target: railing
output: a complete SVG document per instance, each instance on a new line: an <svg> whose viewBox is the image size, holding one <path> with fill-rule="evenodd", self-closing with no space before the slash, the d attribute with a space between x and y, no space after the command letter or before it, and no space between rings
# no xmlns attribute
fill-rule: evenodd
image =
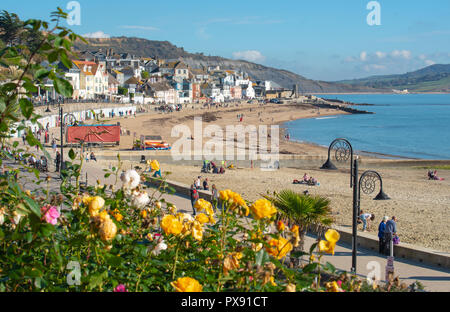
<svg viewBox="0 0 450 312"><path fill-rule="evenodd" d="M79 104L86 103L101 103L110 104L108 103L122 104L122 102L121 101L105 99L78 99L80 100L74 99L65 99L55 100L51 99L51 100L44 101L32 100L33 105L36 107L46 106L48 105L50 106L62 104L74 104L81 103Z"/></svg>

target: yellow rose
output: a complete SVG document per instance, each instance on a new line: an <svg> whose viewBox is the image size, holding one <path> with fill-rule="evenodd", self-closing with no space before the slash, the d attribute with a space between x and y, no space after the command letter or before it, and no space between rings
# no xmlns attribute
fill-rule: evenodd
<svg viewBox="0 0 450 312"><path fill-rule="evenodd" d="M95 198L88 195L84 194L86 195L83 195L82 200L81 200L84 205L89 205L89 203Z"/></svg>
<svg viewBox="0 0 450 312"><path fill-rule="evenodd" d="M188 277L185 277L177 279L177 281L171 282L171 284L175 289L178 292L202 292L202 287L198 281L192 278Z"/></svg>
<svg viewBox="0 0 450 312"><path fill-rule="evenodd" d="M326 287L328 292L343 292L343 290L341 289L336 281L332 281L334 282L329 282L325 284Z"/></svg>
<svg viewBox="0 0 450 312"><path fill-rule="evenodd" d="M234 193L230 190L224 190L219 192L219 196L220 200L224 201L228 201L230 198L230 196Z"/></svg>
<svg viewBox="0 0 450 312"><path fill-rule="evenodd" d="M175 216L171 215L166 215L162 220L160 224L162 228L167 235L172 234L176 235L180 234L183 228L182 224Z"/></svg>
<svg viewBox="0 0 450 312"><path fill-rule="evenodd" d="M197 240L197 241L201 241L203 237L203 229L199 221L194 221L192 228L192 234L193 238Z"/></svg>
<svg viewBox="0 0 450 312"><path fill-rule="evenodd" d="M340 234L335 230L334 229L330 229L325 233L325 237L327 241L331 243L336 244L340 238Z"/></svg>
<svg viewBox="0 0 450 312"><path fill-rule="evenodd" d="M157 160L153 160L150 164L150 166L153 172L154 171L159 171L160 169L160 165L158 161Z"/></svg>
<svg viewBox="0 0 450 312"><path fill-rule="evenodd" d="M335 250L335 246L340 237L340 235L336 230L330 229L325 233L325 236L326 240L321 240L318 245L319 251L322 252L330 253L330 254L334 255Z"/></svg>
<svg viewBox="0 0 450 312"><path fill-rule="evenodd" d="M258 220L264 218L270 218L278 212L271 202L266 199L258 199L250 208L256 220Z"/></svg>
<svg viewBox="0 0 450 312"><path fill-rule="evenodd" d="M197 211L202 211L204 210L209 214L214 211L212 209L212 204L209 202L201 198L197 200L194 206Z"/></svg>
<svg viewBox="0 0 450 312"><path fill-rule="evenodd" d="M293 248L292 244L289 241L282 237L278 238L280 239L271 239L269 242L270 248L266 248L266 251L271 255L277 258L278 259L280 259L286 256Z"/></svg>
<svg viewBox="0 0 450 312"><path fill-rule="evenodd" d="M109 241L113 239L116 235L117 231L117 228L115 224L110 218L106 219L100 224L99 230L99 234L100 238L104 241Z"/></svg>
<svg viewBox="0 0 450 312"><path fill-rule="evenodd" d="M117 211L114 215L114 218L119 222L123 220L123 215L122 215L118 212Z"/></svg>
<svg viewBox="0 0 450 312"><path fill-rule="evenodd" d="M103 211L97 214L99 218L101 221L102 222L103 222L108 219L110 219L110 217L107 211Z"/></svg>
<svg viewBox="0 0 450 312"><path fill-rule="evenodd" d="M227 275L230 270L234 270L238 269L240 265L239 260L242 259L243 256L241 252L234 252L230 254L224 259L224 263L223 270L225 275Z"/></svg>
<svg viewBox="0 0 450 312"><path fill-rule="evenodd" d="M201 213L197 215L195 219L202 224L205 224L209 222L210 220L210 218L206 215L203 213Z"/></svg>
<svg viewBox="0 0 450 312"><path fill-rule="evenodd" d="M89 214L92 216L96 216L100 210L104 207L105 201L102 197L96 196L97 197L93 197L89 202Z"/></svg>
<svg viewBox="0 0 450 312"><path fill-rule="evenodd" d="M286 290L284 291L289 292L296 292L296 285L291 283L290 282L287 286L286 284Z"/></svg>

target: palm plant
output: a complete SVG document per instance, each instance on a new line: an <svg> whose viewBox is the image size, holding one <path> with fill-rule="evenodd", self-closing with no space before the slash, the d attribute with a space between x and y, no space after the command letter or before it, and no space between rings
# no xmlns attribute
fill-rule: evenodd
<svg viewBox="0 0 450 312"><path fill-rule="evenodd" d="M293 225L299 225L299 230L300 242L298 248L303 252L304 244L304 238L309 228L314 226L316 231L320 231L321 228L330 226L334 221L331 215L330 199L320 196L313 196L295 192L291 190L283 190L278 193L274 193L274 196L266 196L267 199L271 201L279 211L279 217L286 219Z"/></svg>

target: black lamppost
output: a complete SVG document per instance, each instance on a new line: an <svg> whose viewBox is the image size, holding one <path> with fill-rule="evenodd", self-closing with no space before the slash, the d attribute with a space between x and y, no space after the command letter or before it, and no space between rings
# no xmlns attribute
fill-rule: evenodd
<svg viewBox="0 0 450 312"><path fill-rule="evenodd" d="M61 104L61 102L59 106L60 118L60 151L61 149L60 156L60 176L62 180L62 170L65 169L63 158L63 148L64 144L63 139L64 123L63 112L63 108Z"/></svg>
<svg viewBox="0 0 450 312"><path fill-rule="evenodd" d="M356 275L357 253L357 224L360 208L360 189L362 188L364 193L371 194L375 189L375 183L377 178L380 182L380 193L373 199L378 200L385 200L390 198L383 192L382 185L382 180L380 175L374 171L365 171L358 182L358 158L354 159L354 155L352 146L348 140L342 138L338 138L331 143L328 150L328 158L327 160L320 169L329 170L337 170L337 167L331 162L331 151L335 148L335 159L339 162L347 162L350 158L350 188L353 188L352 235L352 264L351 271Z"/></svg>

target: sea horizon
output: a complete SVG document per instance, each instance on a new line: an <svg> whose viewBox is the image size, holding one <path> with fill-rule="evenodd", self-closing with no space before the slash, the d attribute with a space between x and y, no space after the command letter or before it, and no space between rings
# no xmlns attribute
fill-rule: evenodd
<svg viewBox="0 0 450 312"><path fill-rule="evenodd" d="M391 159L450 160L450 148L446 142L450 142L450 94L360 94L335 94L328 94L328 98L351 102L357 104L373 104L365 109L376 114L367 114L337 115L311 118L296 120L284 123L283 126L290 135L291 140L310 143L326 147L336 138L345 138L350 141L355 151L377 157Z"/></svg>

